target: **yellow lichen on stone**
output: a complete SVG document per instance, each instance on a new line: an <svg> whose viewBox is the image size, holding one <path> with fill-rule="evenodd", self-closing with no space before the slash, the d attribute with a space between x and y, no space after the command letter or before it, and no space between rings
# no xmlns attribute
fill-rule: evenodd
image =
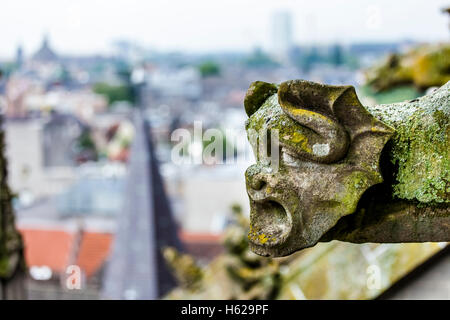
<svg viewBox="0 0 450 320"><path fill-rule="evenodd" d="M293 143L300 144L301 148L305 151L309 153L313 152L312 151L308 144L308 138L304 135L296 131L292 133L293 135L292 139L291 140Z"/></svg>
<svg viewBox="0 0 450 320"><path fill-rule="evenodd" d="M259 241L261 244L265 244L268 240L269 238L264 234L260 234L259 237Z"/></svg>

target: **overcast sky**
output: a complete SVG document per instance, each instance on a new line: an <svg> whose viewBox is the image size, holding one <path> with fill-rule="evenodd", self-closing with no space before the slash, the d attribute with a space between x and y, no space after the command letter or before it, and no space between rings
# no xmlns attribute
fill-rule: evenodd
<svg viewBox="0 0 450 320"><path fill-rule="evenodd" d="M55 51L66 54L108 53L113 40L122 39L134 41L147 47L162 50L213 51L223 50L249 49L255 46L269 47L271 16L276 10L289 10L292 14L294 39L298 44L367 41L410 39L424 41L449 40L448 17L441 12L442 7L450 6L449 0L381 0L377 1L361 0L308 0L145 0L40 0L36 1L22 0L3 0L0 6L0 58L12 57L18 44L23 44L26 56L36 50L44 34L48 33Z"/></svg>

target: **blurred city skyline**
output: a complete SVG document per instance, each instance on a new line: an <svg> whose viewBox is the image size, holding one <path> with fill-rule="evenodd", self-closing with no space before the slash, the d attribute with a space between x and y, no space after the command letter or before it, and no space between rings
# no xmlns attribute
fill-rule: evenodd
<svg viewBox="0 0 450 320"><path fill-rule="evenodd" d="M144 2L135 0L127 1L121 0L110 2L99 0L89 1L83 0L76 2L43 0L38 2L18 1L3 3L0 18L3 23L2 39L4 44L0 47L0 59L10 59L14 57L17 47L21 45L28 56L38 48L43 36L48 34L55 49L65 55L110 54L113 42L126 40L151 50L192 52L243 51L258 47L269 49L273 41L272 28L274 13L288 11L292 20L292 42L299 45L412 40L417 41L445 41L449 39L448 19L440 10L449 5L448 1L440 0L419 1L370 1L366 0L332 1L319 0L315 2L287 0L281 1L259 0L240 1L232 0L224 2L196 0L185 2L176 0Z"/></svg>

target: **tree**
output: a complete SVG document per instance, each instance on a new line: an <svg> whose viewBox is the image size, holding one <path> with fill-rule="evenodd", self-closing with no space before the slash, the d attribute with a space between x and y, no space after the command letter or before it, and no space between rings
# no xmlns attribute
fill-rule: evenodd
<svg viewBox="0 0 450 320"><path fill-rule="evenodd" d="M94 85L93 91L99 94L106 96L110 105L117 101L127 101L131 103L135 103L135 95L134 91L132 87L127 85L109 85L111 84L101 82Z"/></svg>
<svg viewBox="0 0 450 320"><path fill-rule="evenodd" d="M248 67L255 68L269 68L278 66L279 64L273 60L266 54L260 49L256 49L244 62Z"/></svg>
<svg viewBox="0 0 450 320"><path fill-rule="evenodd" d="M203 78L204 77L215 76L220 75L220 66L216 63L211 61L207 61L199 65L198 68Z"/></svg>

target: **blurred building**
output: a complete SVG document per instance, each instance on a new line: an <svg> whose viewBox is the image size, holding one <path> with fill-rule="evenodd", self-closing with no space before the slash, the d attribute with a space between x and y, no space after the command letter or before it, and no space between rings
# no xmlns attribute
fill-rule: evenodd
<svg viewBox="0 0 450 320"><path fill-rule="evenodd" d="M17 48L16 52L16 56L15 61L17 68L21 68L24 62L24 58L23 49L21 45L20 44Z"/></svg>
<svg viewBox="0 0 450 320"><path fill-rule="evenodd" d="M271 36L272 52L273 56L279 61L283 63L287 62L289 58L289 53L293 45L292 22L292 16L290 12L286 11L278 11L274 13L273 12L271 24L272 32Z"/></svg>
<svg viewBox="0 0 450 320"><path fill-rule="evenodd" d="M32 58L33 63L34 62L41 63L51 63L56 62L58 61L58 57L51 47L49 42L49 38L48 35L45 35L42 40L41 47L34 54Z"/></svg>
<svg viewBox="0 0 450 320"><path fill-rule="evenodd" d="M165 68L153 70L149 75L148 84L150 88L163 97L185 97L189 99L197 99L201 96L202 90L200 80L201 76L198 70L192 67L185 67L178 69L169 69Z"/></svg>
<svg viewBox="0 0 450 320"><path fill-rule="evenodd" d="M82 121L88 123L92 123L93 117L97 114L105 112L108 105L108 101L103 95L97 94L88 89L68 90L60 87L43 92L44 91L32 91L27 94L24 101L24 108L30 113L38 113L43 111L52 110L61 113L70 114L77 117Z"/></svg>
<svg viewBox="0 0 450 320"><path fill-rule="evenodd" d="M24 239L25 251L25 257L29 273L29 298L33 299L98 298L105 264L110 253L117 225L117 216L122 205L125 169L124 165L90 165L80 168L79 179L73 185L57 195L39 199L29 206L18 207L16 224ZM81 272L80 277L81 284L79 290L71 290L65 285L68 277L67 268L72 265L79 267Z"/></svg>
<svg viewBox="0 0 450 320"><path fill-rule="evenodd" d="M29 197L37 198L57 193L72 183L75 178L74 167L77 162L77 140L86 127L75 117L68 115L55 114L49 117L39 118L9 119L5 121L6 141L7 148L6 152L9 159L10 181L11 187L17 192L26 192Z"/></svg>
<svg viewBox="0 0 450 320"><path fill-rule="evenodd" d="M5 113L6 117L11 118L23 117L26 116L27 112L25 101L27 95L30 91L32 85L30 80L15 75L10 77L8 81L5 86L5 90L4 94L5 100Z"/></svg>
<svg viewBox="0 0 450 320"><path fill-rule="evenodd" d="M235 165L200 166L191 168L181 167L176 175L166 176L170 194L180 202L176 209L176 215L183 227L183 231L190 233L208 234L216 236L222 234L232 214L231 207L236 204L241 205L245 212L249 212L248 197L246 192L244 176L245 165Z"/></svg>

